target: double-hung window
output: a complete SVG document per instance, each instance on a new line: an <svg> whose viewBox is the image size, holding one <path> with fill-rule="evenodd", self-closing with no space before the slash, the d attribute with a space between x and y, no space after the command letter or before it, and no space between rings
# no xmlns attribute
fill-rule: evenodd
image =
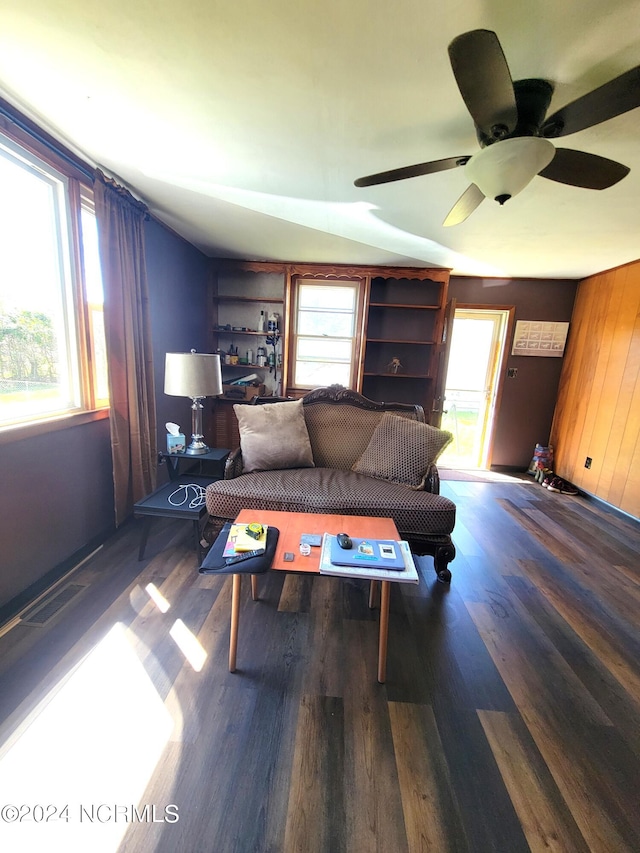
<svg viewBox="0 0 640 853"><path fill-rule="evenodd" d="M361 282L357 280L320 281L301 277L294 280L294 307L291 366L289 388L305 390L336 383L349 387L355 387L357 376L357 356L359 319L361 314Z"/></svg>
<svg viewBox="0 0 640 853"><path fill-rule="evenodd" d="M0 240L2 263L0 282L0 429L5 430L97 409L108 405L100 267L97 252L97 235L91 188L88 178L86 185L8 136L0 133Z"/></svg>

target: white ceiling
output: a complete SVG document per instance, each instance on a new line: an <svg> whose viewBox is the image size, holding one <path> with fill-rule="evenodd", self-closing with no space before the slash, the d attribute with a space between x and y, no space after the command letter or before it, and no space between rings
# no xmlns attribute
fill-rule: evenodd
<svg viewBox="0 0 640 853"><path fill-rule="evenodd" d="M632 171L622 182L602 192L575 188L538 177L503 207L486 200L463 225L443 229L441 222L469 182L461 169L365 189L354 188L353 179L378 171L478 151L474 127L456 86L446 48L456 34L479 27L497 31L514 79L543 76L556 86L550 112L640 63L640 3L636 0L530 0L448 0L196 0L0 0L0 92L90 161L118 177L142 198L158 218L210 255L262 259L451 267L456 274L532 277L580 277L640 258L640 109L558 141L561 146L577 148L625 163Z"/></svg>

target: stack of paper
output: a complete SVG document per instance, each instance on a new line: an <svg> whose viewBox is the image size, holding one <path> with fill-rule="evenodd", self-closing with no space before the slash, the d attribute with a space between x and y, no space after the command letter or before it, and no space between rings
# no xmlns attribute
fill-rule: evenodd
<svg viewBox="0 0 640 853"><path fill-rule="evenodd" d="M232 524L222 557L227 557L237 553L256 550L265 550L266 546L267 530L267 526L263 525L263 530L261 535L257 539L247 533L247 524Z"/></svg>

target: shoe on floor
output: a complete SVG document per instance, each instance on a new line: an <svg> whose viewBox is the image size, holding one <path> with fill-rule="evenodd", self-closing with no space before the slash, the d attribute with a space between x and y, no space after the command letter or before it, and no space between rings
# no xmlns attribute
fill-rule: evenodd
<svg viewBox="0 0 640 853"><path fill-rule="evenodd" d="M562 483L561 493L569 495L578 495L579 493L577 488L571 483L563 480Z"/></svg>
<svg viewBox="0 0 640 853"><path fill-rule="evenodd" d="M578 495L578 490L573 484L556 476L548 486L548 491L571 495Z"/></svg>
<svg viewBox="0 0 640 853"><path fill-rule="evenodd" d="M559 479L552 473L546 476L542 482L543 487L548 488L554 480Z"/></svg>

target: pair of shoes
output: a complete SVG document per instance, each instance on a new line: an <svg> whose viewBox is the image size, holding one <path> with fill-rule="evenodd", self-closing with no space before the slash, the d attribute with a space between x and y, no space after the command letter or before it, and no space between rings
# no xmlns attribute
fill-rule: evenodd
<svg viewBox="0 0 640 853"><path fill-rule="evenodd" d="M546 476L542 482L542 486L546 488L547 488L551 485L554 480L559 479L554 475L552 471L550 474Z"/></svg>
<svg viewBox="0 0 640 853"><path fill-rule="evenodd" d="M548 491L571 495L578 495L578 490L573 484L558 477L555 477L547 487Z"/></svg>

